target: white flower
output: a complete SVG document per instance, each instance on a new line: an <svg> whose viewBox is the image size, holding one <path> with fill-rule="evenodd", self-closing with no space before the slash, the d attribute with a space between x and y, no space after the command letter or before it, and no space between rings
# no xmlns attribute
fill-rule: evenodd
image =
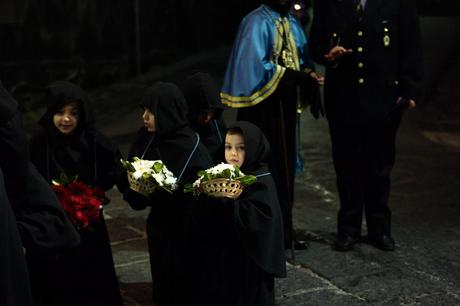
<svg viewBox="0 0 460 306"><path fill-rule="evenodd" d="M176 184L177 180L175 177L171 176L166 176L165 181L164 181L166 185L171 185L171 186Z"/></svg>
<svg viewBox="0 0 460 306"><path fill-rule="evenodd" d="M229 178L235 178L236 174L236 169L235 165L228 164L224 163L220 163L220 164L206 170L205 169L206 172L215 176L216 176L220 175L223 171L227 170L231 170L231 177ZM240 170L240 176L244 176L244 175Z"/></svg>
<svg viewBox="0 0 460 306"><path fill-rule="evenodd" d="M138 180L142 177L144 173L150 174L154 172L153 171L151 168L153 166L154 162L155 161L144 160L140 160L140 159L131 163L135 170L134 174L133 172L133 177L137 180Z"/></svg>
<svg viewBox="0 0 460 306"><path fill-rule="evenodd" d="M172 191L178 188L177 184L177 180L172 172L168 170L161 160L143 160L135 157L133 162L129 163L134 169L134 171L132 175L134 179L139 181L146 180L150 180L154 179L157 185L166 189L167 190ZM157 173L154 166L159 163L163 166L159 172Z"/></svg>
<svg viewBox="0 0 460 306"><path fill-rule="evenodd" d="M162 187L163 185L164 187L164 175L161 173L152 173L152 177L156 180L157 184Z"/></svg>
<svg viewBox="0 0 460 306"><path fill-rule="evenodd" d="M199 187L201 183L201 181L203 177L201 177L197 179L193 184L193 188L199 188Z"/></svg>
<svg viewBox="0 0 460 306"><path fill-rule="evenodd" d="M230 170L230 177L225 177L231 179L235 179L236 177L236 171L237 169L235 165L227 164L225 163L221 163L211 168L205 170L206 173L210 174L212 178L219 178L222 173L226 170ZM204 176L200 176L192 185L192 187L196 189L199 188L199 187L202 182L204 178ZM240 177L245 176L240 170L238 177Z"/></svg>

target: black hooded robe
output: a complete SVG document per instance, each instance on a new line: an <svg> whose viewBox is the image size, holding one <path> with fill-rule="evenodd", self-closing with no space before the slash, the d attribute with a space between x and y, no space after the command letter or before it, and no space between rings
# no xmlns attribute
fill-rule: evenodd
<svg viewBox="0 0 460 306"><path fill-rule="evenodd" d="M205 146L214 160L218 157L219 152L218 151L224 142L225 130L225 123L222 116L224 108L221 102L219 90L213 79L209 74L198 72L188 77L182 85L182 90L188 105L188 118L190 127L199 134L202 141ZM203 125L198 122L198 117L208 110L214 110L214 116L208 124Z"/></svg>
<svg viewBox="0 0 460 306"><path fill-rule="evenodd" d="M0 305L17 306L28 306L32 305L32 298L29 283L28 273L21 241L17 227L15 217L10 205L6 191L3 174L0 167Z"/></svg>
<svg viewBox="0 0 460 306"><path fill-rule="evenodd" d="M159 82L147 90L143 97L141 105L151 111L155 115L156 133L151 133L142 128L130 151L129 158L137 157L147 160L162 160L168 169L178 178L179 188L172 195L164 191L158 191L147 197L131 190L125 193L125 200L135 209L145 209L148 205L151 209L147 221L147 231L151 270L153 282L153 301L158 305L188 305L188 296L184 294L188 286L185 273L186 269L185 263L188 253L184 239L186 230L185 215L188 206L193 205L195 200L191 195L183 193L183 184L192 181L199 170L209 168L212 163L208 152L201 142L199 136L188 125L186 115L186 102L180 90L174 84Z"/></svg>
<svg viewBox="0 0 460 306"><path fill-rule="evenodd" d="M274 277L286 277L282 218L274 183L267 166L267 160L269 156L269 144L260 129L248 122L237 122L229 128L240 128L245 140L245 160L241 168L243 173L257 176L257 182L245 189L238 199L214 198L203 196L197 206L191 207L191 220L189 245L190 261L191 305L209 306L213 305L228 306L267 306L274 305Z"/></svg>
<svg viewBox="0 0 460 306"><path fill-rule="evenodd" d="M28 148L26 136L22 124L22 119L18 110L16 102L0 84L0 167L2 171L2 179L1 212L0 216L4 219L0 223L2 227L1 234L10 235L7 242L1 246L0 251L2 259L0 263L2 265L0 291L7 289L8 293L0 292L0 305L30 305L32 298L29 285L29 278L24 274L25 267L23 246L28 254L37 250L46 251L57 249L64 249L74 247L80 243L79 236L61 208L54 193L35 168L28 160ZM12 226L13 218L4 214L10 214L9 203L12 207L16 218L17 230ZM18 245L14 244L17 231L21 238Z"/></svg>
<svg viewBox="0 0 460 306"><path fill-rule="evenodd" d="M94 129L87 95L82 89L71 83L61 81L51 84L47 89L46 97L49 104L47 111L39 122L44 129L32 136L30 143L31 159L39 171L50 184L53 179L59 179L62 172L70 178L78 174L78 180L90 186L99 187L106 191L118 183L119 189L123 190L122 169L119 161L121 155L117 147L107 138ZM27 256L31 272L32 288L34 293L34 297L40 305L104 305L111 306L122 305L108 234L102 212L100 219L92 224L90 230L79 230L81 238L81 246L68 251L44 255L34 254ZM80 109L80 121L75 131L70 135L64 135L57 130L53 123L53 115L65 105L78 100Z"/></svg>
<svg viewBox="0 0 460 306"><path fill-rule="evenodd" d="M21 306L27 306L32 305L32 301L28 273L21 241L18 230L16 221L7 192L6 184L3 169L6 166L7 171L11 171L10 180L10 186L17 186L10 194L17 196L22 178L27 175L27 164L24 159L27 155L25 137L17 137L17 131L10 129L15 127L14 118L17 114L17 105L0 83L0 184L0 305ZM8 160L8 163L3 162Z"/></svg>

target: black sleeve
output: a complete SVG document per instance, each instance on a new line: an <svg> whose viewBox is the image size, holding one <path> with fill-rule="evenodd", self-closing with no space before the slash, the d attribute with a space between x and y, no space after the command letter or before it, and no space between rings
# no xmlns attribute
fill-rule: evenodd
<svg viewBox="0 0 460 306"><path fill-rule="evenodd" d="M16 220L9 201L6 191L3 174L0 167L0 239L1 243L0 252L0 305L22 305L27 306L32 305L29 284L29 280L25 258L20 236L19 235Z"/></svg>
<svg viewBox="0 0 460 306"><path fill-rule="evenodd" d="M416 99L419 84L422 78L422 56L421 47L420 26L415 4L415 1L411 0L401 0L400 25L400 48L399 52L400 60L400 85L401 97L409 99Z"/></svg>
<svg viewBox="0 0 460 306"><path fill-rule="evenodd" d="M38 251L66 250L78 246L80 242L80 237L61 206L55 193L33 165L29 163L29 174L22 185L23 191L22 196L15 209L17 217L18 226L23 243L26 248Z"/></svg>
<svg viewBox="0 0 460 306"><path fill-rule="evenodd" d="M123 167L121 163L120 159L124 158L123 157L120 151L118 149L115 155L115 157L114 164L115 162L115 169L116 185L118 189L121 193L125 193L129 188L129 185L127 177L127 173L125 169Z"/></svg>
<svg viewBox="0 0 460 306"><path fill-rule="evenodd" d="M286 275L282 224L280 208L277 199L272 199L276 194L271 193L267 185L260 183L256 183L246 188L241 195L235 202L235 220L240 239L249 255L260 268L268 273L282 278Z"/></svg>
<svg viewBox="0 0 460 306"><path fill-rule="evenodd" d="M22 187L25 177L27 177L29 156L27 139L23 128L22 119L20 114L17 110L7 122L0 122L0 166L3 170L4 174L7 179L5 181L6 186L10 200L13 206L16 204L16 200L22 192Z"/></svg>

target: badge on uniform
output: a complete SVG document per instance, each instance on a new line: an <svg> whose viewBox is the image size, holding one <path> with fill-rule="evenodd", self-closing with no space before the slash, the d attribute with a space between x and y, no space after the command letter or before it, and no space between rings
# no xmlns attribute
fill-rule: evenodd
<svg viewBox="0 0 460 306"><path fill-rule="evenodd" d="M386 26L384 29L383 44L385 47L389 47L391 42L390 36L389 34L389 30Z"/></svg>
<svg viewBox="0 0 460 306"><path fill-rule="evenodd" d="M332 47L339 46L340 44L340 37L335 31L331 36L330 43Z"/></svg>

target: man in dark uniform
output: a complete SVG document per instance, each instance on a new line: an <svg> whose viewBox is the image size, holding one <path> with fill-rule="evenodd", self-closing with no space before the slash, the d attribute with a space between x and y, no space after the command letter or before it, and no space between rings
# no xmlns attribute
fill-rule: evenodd
<svg viewBox="0 0 460 306"><path fill-rule="evenodd" d="M327 68L324 98L326 114L329 123L334 163L341 206L338 215L338 237L335 248L340 251L349 251L360 238L363 210L366 218L369 242L379 248L388 251L394 250L394 241L391 235L391 212L388 205L390 189L390 174L395 158L395 139L403 109L413 109L416 105L417 86L421 78L421 55L419 22L413 0L318 0L315 4L315 11L311 33L310 48L313 59Z"/></svg>

